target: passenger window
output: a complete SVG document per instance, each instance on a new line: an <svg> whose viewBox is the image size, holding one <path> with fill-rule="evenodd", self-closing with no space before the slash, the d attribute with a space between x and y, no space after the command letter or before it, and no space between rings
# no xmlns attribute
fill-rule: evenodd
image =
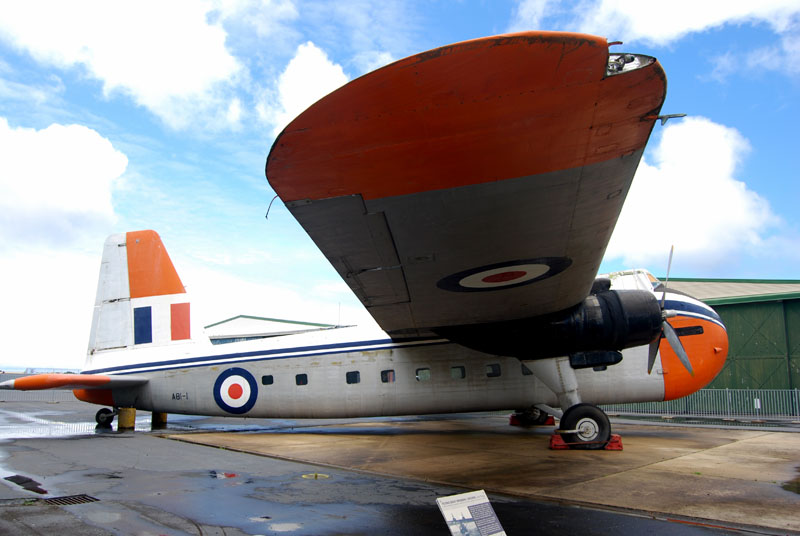
<svg viewBox="0 0 800 536"><path fill-rule="evenodd" d="M346 383L349 384L356 384L360 382L360 372L358 371L351 371L346 373Z"/></svg>
<svg viewBox="0 0 800 536"><path fill-rule="evenodd" d="M454 366L450 368L451 374L451 379L461 379L465 378L465 367L463 366Z"/></svg>
<svg viewBox="0 0 800 536"><path fill-rule="evenodd" d="M301 386L303 386L308 384L308 379L307 374L297 374L296 377L296 385Z"/></svg>
<svg viewBox="0 0 800 536"><path fill-rule="evenodd" d="M391 369L387 369L389 370L385 370L381 371L381 379L382 383L394 383L395 381L395 371Z"/></svg>
<svg viewBox="0 0 800 536"><path fill-rule="evenodd" d="M415 376L417 381L429 381L431 378L431 372L429 368L420 368L416 370L416 376Z"/></svg>
<svg viewBox="0 0 800 536"><path fill-rule="evenodd" d="M275 382L272 375L266 375L262 376L261 381L262 385L271 385Z"/></svg>
<svg viewBox="0 0 800 536"><path fill-rule="evenodd" d="M522 373L524 376L533 375L533 372L523 363L521 363L521 369Z"/></svg>
<svg viewBox="0 0 800 536"><path fill-rule="evenodd" d="M486 373L487 377L499 377L501 374L501 369L499 364L488 364L490 365L486 365Z"/></svg>

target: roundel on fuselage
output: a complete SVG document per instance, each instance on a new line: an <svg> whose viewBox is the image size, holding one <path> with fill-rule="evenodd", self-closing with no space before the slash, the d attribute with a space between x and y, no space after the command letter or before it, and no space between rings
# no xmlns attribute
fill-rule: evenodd
<svg viewBox="0 0 800 536"><path fill-rule="evenodd" d="M213 389L214 399L219 407L229 413L236 414L243 414L249 411L254 405L256 401L258 392L258 387L255 379L251 373L241 368L235 367L226 370L219 375L215 382Z"/></svg>

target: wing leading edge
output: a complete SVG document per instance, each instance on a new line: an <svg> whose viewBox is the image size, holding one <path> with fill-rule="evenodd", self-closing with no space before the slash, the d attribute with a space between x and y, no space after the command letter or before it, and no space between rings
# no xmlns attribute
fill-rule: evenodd
<svg viewBox="0 0 800 536"><path fill-rule="evenodd" d="M306 231L385 331L395 338L425 335L444 327L504 322L545 315L573 307L587 297L665 94L667 79L655 59L636 55L637 68L612 71L606 39L586 35L548 32L532 32L490 37L451 45L403 59L355 80L317 102L287 126L272 147L266 166L267 179Z"/></svg>
<svg viewBox="0 0 800 536"><path fill-rule="evenodd" d="M9 390L24 390L65 389L107 389L131 387L145 384L149 382L147 378L135 376L117 376L107 375L50 373L48 374L37 374L0 382L0 389Z"/></svg>

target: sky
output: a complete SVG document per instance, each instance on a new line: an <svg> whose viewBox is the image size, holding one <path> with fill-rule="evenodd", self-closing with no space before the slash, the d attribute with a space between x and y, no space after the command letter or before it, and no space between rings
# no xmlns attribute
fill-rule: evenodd
<svg viewBox="0 0 800 536"><path fill-rule="evenodd" d="M458 41L515 31L554 30L590 33L625 43L613 50L655 55L667 72L668 90L662 113L687 113L687 117L656 126L607 250L601 272L641 266L663 276L671 244L675 246L672 277L800 279L800 179L800 140L800 0L643 2L635 0L521 0L379 0L245 0L99 1L32 1L0 3L0 296L0 368L81 368L85 356L103 241L109 234L142 229L158 230L192 298L194 322L204 326L239 314L337 324L368 323L369 316L278 199L266 213L274 194L263 175L267 152L282 127L314 101L360 75L404 57Z"/></svg>

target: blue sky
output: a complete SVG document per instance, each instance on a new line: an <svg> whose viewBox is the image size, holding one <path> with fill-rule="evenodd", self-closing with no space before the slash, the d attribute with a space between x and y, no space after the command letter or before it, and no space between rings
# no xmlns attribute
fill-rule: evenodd
<svg viewBox="0 0 800 536"><path fill-rule="evenodd" d="M8 2L0 5L0 268L3 300L0 327L4 343L0 367L81 367L85 351L103 240L110 233L149 228L160 232L192 296L195 321L206 324L239 314L336 323L365 322L369 317L279 201L264 218L273 193L264 177L265 158L276 133L310 103L349 80L398 58L457 41L519 30L561 30L587 32L625 43L616 50L655 55L667 71L668 91L663 113L687 113L690 117L656 127L604 261L604 271L641 266L663 275L670 245L675 244L674 276L696 277L800 279L800 220L798 216L800 153L800 1L745 2L521 1L206 1L159 2Z"/></svg>

